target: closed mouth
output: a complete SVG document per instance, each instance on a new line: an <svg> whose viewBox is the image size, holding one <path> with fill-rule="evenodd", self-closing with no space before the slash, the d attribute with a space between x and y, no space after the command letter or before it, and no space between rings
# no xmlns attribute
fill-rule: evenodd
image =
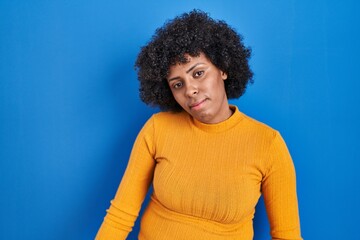
<svg viewBox="0 0 360 240"><path fill-rule="evenodd" d="M200 105L207 100L206 98L198 102L196 102L194 103L189 105L190 110L191 109Z"/></svg>

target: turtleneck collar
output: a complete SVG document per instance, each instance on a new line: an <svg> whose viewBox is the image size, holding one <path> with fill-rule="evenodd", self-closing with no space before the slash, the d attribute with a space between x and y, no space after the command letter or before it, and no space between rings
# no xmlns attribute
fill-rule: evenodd
<svg viewBox="0 0 360 240"><path fill-rule="evenodd" d="M244 117L244 116L235 105L230 105L230 108L233 112L233 114L227 119L221 122L213 124L209 124L203 123L190 116L192 123L198 128L204 131L209 132L222 132L227 130L233 127L239 123Z"/></svg>

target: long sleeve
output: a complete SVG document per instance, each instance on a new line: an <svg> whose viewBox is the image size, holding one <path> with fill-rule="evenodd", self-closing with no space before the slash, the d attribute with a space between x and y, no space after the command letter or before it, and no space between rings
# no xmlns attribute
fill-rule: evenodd
<svg viewBox="0 0 360 240"><path fill-rule="evenodd" d="M275 136L270 146L268 163L267 166L267 170L262 183L262 192L264 196L265 204L270 224L272 240L301 240L300 225L298 210L298 204L296 190L296 179L294 166L292 160L285 143L280 134L276 132Z"/></svg>
<svg viewBox="0 0 360 240"><path fill-rule="evenodd" d="M155 114L149 120L139 134L133 148L128 165L121 183L97 236L97 240L114 240L125 239L132 228L150 184L154 184L152 195L141 218L140 231L138 235L139 240L151 239L164 240L188 240L209 239L213 240L236 239L249 240L253 239L253 222L255 207L262 192L264 196L271 227L272 240L301 240L296 191L295 172L292 160L283 140L276 130L245 115L233 106L234 114L225 121L215 124L205 124L194 119L185 112L176 113L162 112Z"/></svg>
<svg viewBox="0 0 360 240"><path fill-rule="evenodd" d="M140 209L153 178L153 174L155 166L154 153L154 133L153 118L150 118L138 135L134 144L130 157L128 165L114 199L113 199L102 224L96 236L96 240L115 240L126 239L127 235L131 231L135 221L139 213Z"/></svg>

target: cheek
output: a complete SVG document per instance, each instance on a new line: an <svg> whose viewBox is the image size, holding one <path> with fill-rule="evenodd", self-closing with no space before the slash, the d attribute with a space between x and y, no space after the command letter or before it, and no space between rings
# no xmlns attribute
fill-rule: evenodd
<svg viewBox="0 0 360 240"><path fill-rule="evenodd" d="M222 80L220 81L221 80L217 80L212 82L206 85L206 89L212 94L219 95L222 91L223 88L224 90L224 85Z"/></svg>
<svg viewBox="0 0 360 240"><path fill-rule="evenodd" d="M224 80L220 79L217 83L216 89L217 87L218 92L222 94L225 93L225 84Z"/></svg>
<svg viewBox="0 0 360 240"><path fill-rule="evenodd" d="M181 95L179 91L175 91L177 92L172 91L172 94L175 100L178 104L182 106L182 101L183 103Z"/></svg>

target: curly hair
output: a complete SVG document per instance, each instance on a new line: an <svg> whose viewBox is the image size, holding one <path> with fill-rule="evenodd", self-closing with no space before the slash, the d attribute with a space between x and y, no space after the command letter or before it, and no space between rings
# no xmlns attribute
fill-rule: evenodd
<svg viewBox="0 0 360 240"><path fill-rule="evenodd" d="M200 10L192 10L191 12L182 14L167 22L160 28L158 28L148 44L142 47L136 61L135 65L140 83L140 97L142 101L151 106L158 106L161 110L180 111L182 110L181 106L175 100L166 79L169 73L170 66L179 63L183 63L187 62L185 55L187 54L193 57L199 56L201 52L219 69L228 74L228 77L225 83L225 89L228 99L234 98L238 98L243 95L249 82L253 83L253 74L248 63L251 53L251 49L244 46L243 42L243 37L240 35L224 21L217 21L209 17L208 14Z"/></svg>

